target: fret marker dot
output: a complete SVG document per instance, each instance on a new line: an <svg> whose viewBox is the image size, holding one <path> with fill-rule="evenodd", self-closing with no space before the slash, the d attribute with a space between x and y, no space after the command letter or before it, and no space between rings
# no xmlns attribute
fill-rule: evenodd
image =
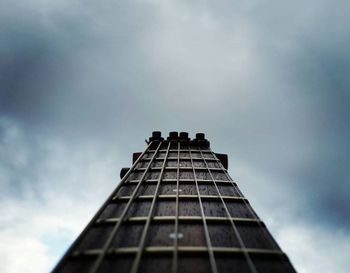
<svg viewBox="0 0 350 273"><path fill-rule="evenodd" d="M183 234L181 233L176 233L178 234L174 233L170 233L169 236L169 238L174 239L182 239L183 238Z"/></svg>

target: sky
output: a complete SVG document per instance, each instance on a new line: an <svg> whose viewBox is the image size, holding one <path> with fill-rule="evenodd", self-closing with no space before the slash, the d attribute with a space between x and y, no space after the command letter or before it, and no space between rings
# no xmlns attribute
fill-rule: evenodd
<svg viewBox="0 0 350 273"><path fill-rule="evenodd" d="M175 1L137 0L123 1L101 0L0 0L0 214L0 272L49 272L118 183L120 169L131 165L132 153L145 150L145 141L155 129L166 135L171 131L188 131L192 137L196 132L205 132L214 152L229 154L229 172L299 272L348 272L350 247L350 168L350 50L350 2L345 0L280 1L275 0L229 1Z"/></svg>

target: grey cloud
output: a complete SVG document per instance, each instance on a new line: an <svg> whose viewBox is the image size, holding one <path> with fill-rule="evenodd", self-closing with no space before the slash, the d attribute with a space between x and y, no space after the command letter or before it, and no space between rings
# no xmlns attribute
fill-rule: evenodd
<svg viewBox="0 0 350 273"><path fill-rule="evenodd" d="M151 1L138 1L126 3L82 1L31 2L5 1L0 13L2 41L0 48L0 110L3 118L1 125L2 173L10 182L1 184L2 190L10 195L18 191L25 194L33 190L42 201L54 191L64 194L64 189L55 178L65 168L79 169L88 164L92 170L107 171L95 163L105 156L106 164L117 173L121 166L130 164L131 152L144 150L143 140L152 130L159 129L166 133L171 130L186 130L192 134L203 130L211 141L214 151L229 153L230 159L230 171L263 218L278 218L286 226L298 216L306 223L313 222L321 225L330 231L349 226L347 193L349 189L349 93L349 53L347 47L350 37L347 31L349 4L344 1L334 2L324 0L308 2L252 1L248 3L227 1L189 3L185 1L170 3ZM90 181L89 187L85 186L87 197L104 181L94 182L91 173L87 179L82 173L72 171L63 177L73 185L61 183L73 193L82 187L84 178ZM19 136L7 136L12 142L4 141L10 127L20 130ZM109 188L100 193L96 208L113 184L106 181ZM86 162L78 155L90 149L91 154ZM45 185L45 181L56 180L51 192ZM113 175L109 173L103 178L111 182ZM60 161L68 161L56 168ZM46 177L41 173L47 168Z"/></svg>

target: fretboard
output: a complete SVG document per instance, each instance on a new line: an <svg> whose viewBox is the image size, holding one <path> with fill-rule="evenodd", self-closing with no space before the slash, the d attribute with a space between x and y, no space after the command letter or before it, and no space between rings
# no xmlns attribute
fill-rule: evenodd
<svg viewBox="0 0 350 273"><path fill-rule="evenodd" d="M175 273L198 272L218 273L231 272L295 272L287 257L281 250L238 187L229 175L225 165L208 146L198 145L194 142L165 140L166 141L152 141L147 148L135 161L118 186L65 255L53 272L87 272L91 273L104 272L171 272Z"/></svg>

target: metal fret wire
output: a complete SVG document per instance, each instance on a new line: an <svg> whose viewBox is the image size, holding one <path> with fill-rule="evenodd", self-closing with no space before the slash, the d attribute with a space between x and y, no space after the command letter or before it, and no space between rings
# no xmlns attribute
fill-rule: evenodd
<svg viewBox="0 0 350 273"><path fill-rule="evenodd" d="M262 229L263 229L267 232L269 236L267 236L267 237L270 242L272 247L275 245L279 246L278 245L273 238L268 229L266 229L262 221L258 221L258 226ZM221 169L225 174L228 177L232 180L232 179L228 173L228 172L222 165L220 161L211 150L211 153L217 161L218 164ZM246 206L252 215L253 215L259 219L260 219L253 209L251 207L249 203L246 199L243 199L243 201ZM243 198L243 195L238 186L234 189L238 190L238 191L241 195ZM235 186L231 183L234 188Z"/></svg>
<svg viewBox="0 0 350 273"><path fill-rule="evenodd" d="M229 218L225 217L207 216L206 215L206 220L209 222L221 222L230 221L230 218L235 222L251 222L256 223L262 220L257 219L255 218L251 218L231 217ZM175 222L176 218L176 216L155 216L152 218L152 222ZM202 220L200 216L180 216L179 215L178 220L182 222L191 222L198 221ZM129 217L127 221L130 222L146 222L147 218L147 216L136 216L134 217ZM114 223L121 220L118 218L107 218L107 219L97 222L97 224L101 224ZM195 197L198 198L197 194Z"/></svg>
<svg viewBox="0 0 350 273"><path fill-rule="evenodd" d="M177 273L178 269L178 228L179 208L179 189L180 163L180 150L181 146L179 141L178 143L178 149L177 168L177 172L176 191L176 199L175 218L175 226L174 231L175 235L174 242L174 250L173 254L172 271L173 273Z"/></svg>
<svg viewBox="0 0 350 273"><path fill-rule="evenodd" d="M117 222L102 249L102 250L97 259L93 265L89 273L96 273L98 270L116 234L119 228L124 220L124 218L131 204L134 200L137 192L141 185L141 184L144 180L145 176L153 161L161 145L161 142L160 142L149 163L147 168L140 179L140 181L136 187L135 188L132 195L122 213L120 217L120 221ZM151 142L149 146L150 147L153 142Z"/></svg>
<svg viewBox="0 0 350 273"><path fill-rule="evenodd" d="M71 253L76 247L83 237L98 218L107 205L108 205L115 195L120 189L121 187L129 176L130 174L135 168L138 163L144 155L147 151L148 152L152 144L152 141L147 147L145 150L134 163L129 170L124 176L114 191L110 194L106 200L85 228L74 242L69 248L66 252L57 266L53 269L52 273L57 272L63 265L69 257Z"/></svg>
<svg viewBox="0 0 350 273"><path fill-rule="evenodd" d="M279 250L259 249L252 248L248 248L247 252L254 255L267 256L271 258L274 257L286 257L285 253ZM164 253L171 254L175 251L173 246L148 246L150 247L145 247L144 252L150 254L155 258L158 258L155 254L160 253L158 254ZM178 251L183 254L187 253L200 254L205 254L209 252L208 247L204 246L179 246ZM111 250L109 254L114 256L125 255L129 256L137 253L138 249L137 247L122 247ZM212 247L213 253L230 254L235 254L239 253L243 254L242 248L232 247ZM77 252L73 253L74 257L89 257L96 256L101 252L97 249L91 249L93 250L88 250L81 253Z"/></svg>
<svg viewBox="0 0 350 273"><path fill-rule="evenodd" d="M141 257L143 252L147 234L152 217L153 212L157 197L163 174L168 155L170 149L171 141L169 141L169 142L166 153L163 163L161 171L159 175L158 182L155 191L151 206L149 210L149 213L141 236L139 245L137 253L135 258L130 272L133 273L137 273L138 270L140 265ZM161 142L161 144L165 142Z"/></svg>
<svg viewBox="0 0 350 273"><path fill-rule="evenodd" d="M191 152L190 148L189 151L189 153L192 167L193 171L194 178L196 186L197 193L200 206L204 229L205 235L206 240L208 249L209 257L211 267L211 271L214 273L217 273L217 267L213 251L209 234L208 227L206 222L205 215L200 194L197 180Z"/></svg>
<svg viewBox="0 0 350 273"><path fill-rule="evenodd" d="M227 215L230 220L233 230L238 240L239 244L242 249L243 252L246 259L251 272L253 273L257 273L257 271L247 251L244 243L241 237L235 224L231 218L231 216L226 204L217 186L214 178L209 168L205 158L204 157L200 147L199 146L199 150L201 154L208 171L216 189L218 193L224 207Z"/></svg>
<svg viewBox="0 0 350 273"><path fill-rule="evenodd" d="M235 183L236 182L230 181L216 180L217 185L218 184L234 185L236 186ZM199 184L211 184L212 181L210 180L201 180L199 179L197 180ZM163 179L164 182L175 183L176 185L177 179ZM157 180L153 180L149 179L147 180L147 184L156 184L157 182ZM193 180L187 179L183 179L179 181L180 183L193 182ZM132 180L127 183L133 184L137 184L139 182L137 181ZM237 189L238 193L242 196L243 196L239 191L239 189Z"/></svg>
<svg viewBox="0 0 350 273"><path fill-rule="evenodd" d="M199 198L197 194L193 195L179 195L179 199L184 199L191 200ZM216 195L201 195L202 199L211 200L216 199L220 199L220 197ZM172 195L158 195L158 199L176 199L176 194ZM222 196L223 199L236 200L243 200L244 198L245 197L229 196ZM153 199L154 195L138 195L137 198L140 199L138 200ZM117 199L122 200L128 200L132 197L128 196L121 196Z"/></svg>

